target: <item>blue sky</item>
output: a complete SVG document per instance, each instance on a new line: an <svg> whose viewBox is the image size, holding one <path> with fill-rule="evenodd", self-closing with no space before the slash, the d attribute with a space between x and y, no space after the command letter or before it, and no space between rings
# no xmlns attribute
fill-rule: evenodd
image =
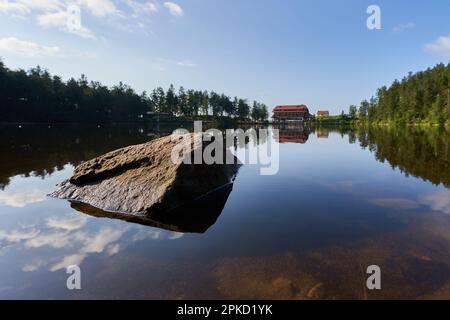
<svg viewBox="0 0 450 320"><path fill-rule="evenodd" d="M450 59L450 0L423 1L389 0L294 1L288 0L175 0L171 2L146 0L0 0L0 55L9 68L29 68L38 64L65 78L79 77L82 72L90 79L110 85L123 81L139 91L152 89L158 85L167 88L170 83L188 88L214 90L230 95L260 100L271 107L280 104L307 104L314 113L319 109L327 109L336 113L373 95L377 88L405 75L410 71L419 71ZM367 6L377 4L381 10L382 30L369 30L366 26ZM81 28L69 29L67 22L67 7L75 4L81 11Z"/></svg>

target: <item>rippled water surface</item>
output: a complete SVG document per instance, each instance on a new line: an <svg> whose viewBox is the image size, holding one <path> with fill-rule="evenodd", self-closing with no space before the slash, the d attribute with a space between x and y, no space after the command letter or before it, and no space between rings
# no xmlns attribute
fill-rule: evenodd
<svg viewBox="0 0 450 320"><path fill-rule="evenodd" d="M277 175L261 176L257 165L245 165L241 167L234 183L219 206L205 215L187 211L184 218L200 223L202 227L184 232L166 225L143 224L88 210L65 201L45 197L58 183L71 176L74 167L83 161L123 146L140 143L171 132L172 128L156 129L145 126L77 126L15 125L0 127L0 271L0 298L177 298L270 298L281 299L450 298L450 176L449 133L435 129L312 129L297 127L282 128L277 141L280 145L280 168ZM365 286L367 265L380 265L382 272L382 291L368 291ZM69 291L66 287L66 266L79 264L82 274L82 290Z"/></svg>

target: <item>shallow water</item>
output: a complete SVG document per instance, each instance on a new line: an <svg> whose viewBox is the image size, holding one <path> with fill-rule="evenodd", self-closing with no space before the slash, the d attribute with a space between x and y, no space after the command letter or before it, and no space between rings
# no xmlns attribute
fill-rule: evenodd
<svg viewBox="0 0 450 320"><path fill-rule="evenodd" d="M56 184L71 176L74 166L85 160L126 145L140 143L171 132L172 128L153 128L149 126L67 126L1 126L0 209L0 299L23 298L133 298L174 299L205 298L344 299L450 298L450 159L448 152L449 133L433 129L373 129L368 132L362 130L283 128L280 133L280 167L277 175L261 176L257 165L242 165L222 209L205 218L206 227L193 233L168 230L167 226L126 221L110 215L92 214L66 201L46 197ZM366 267L377 264L382 270L382 289L374 291L366 289ZM81 266L82 290L68 290L66 286L66 267L73 264ZM190 218L199 220L195 212L188 212Z"/></svg>

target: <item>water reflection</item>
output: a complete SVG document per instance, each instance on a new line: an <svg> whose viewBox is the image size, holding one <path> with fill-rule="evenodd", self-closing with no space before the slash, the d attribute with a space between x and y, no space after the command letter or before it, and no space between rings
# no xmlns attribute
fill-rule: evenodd
<svg viewBox="0 0 450 320"><path fill-rule="evenodd" d="M21 226L12 230L0 230L0 240L10 247L18 247L26 250L39 249L48 247L53 249L53 257L44 259L42 258L34 259L22 266L22 270L26 272L33 272L43 268L47 268L51 271L57 271L66 267L72 264L80 265L87 256L92 253L100 253L107 250L108 254L113 254L116 250L115 245L122 235L123 231L110 228L103 228L97 233L89 233L82 230L88 219L84 216L80 216L64 215L62 216L52 216L47 218L44 224L29 225ZM65 255L65 250L69 250L76 247L75 253Z"/></svg>
<svg viewBox="0 0 450 320"><path fill-rule="evenodd" d="M232 190L233 183L229 183L191 202L167 212L160 212L157 214L152 214L151 217L144 215L135 215L107 212L83 203L75 202L71 202L71 207L78 211L97 217L103 217L122 220L177 232L182 233L203 233L207 231L209 227L213 225L220 215Z"/></svg>
<svg viewBox="0 0 450 320"><path fill-rule="evenodd" d="M86 215L68 213L57 215L50 215L38 223L22 223L12 229L0 229L0 243L3 253L13 250L25 250L32 258L33 253L39 253L38 257L25 260L20 269L25 272L34 272L43 269L53 272L63 269L72 264L81 265L88 256L94 254L104 254L111 257L129 244L126 243L140 241L146 239L179 239L184 235L179 232L165 232L152 229L110 226L102 226L93 230L87 227L92 218ZM132 237L123 238L130 230L134 230ZM49 253L48 248L52 249Z"/></svg>
<svg viewBox="0 0 450 320"><path fill-rule="evenodd" d="M448 214L450 214L450 190L441 190L432 193L426 194L420 197L420 202L423 204L430 206L433 210L442 212Z"/></svg>
<svg viewBox="0 0 450 320"><path fill-rule="evenodd" d="M234 182L208 202L153 220L112 215L78 204L42 197L40 191L52 190L55 184L69 177L79 162L125 145L140 143L161 135L150 128L135 128L131 126L105 127L89 129L71 128L28 128L24 125L23 131L2 129L0 175L4 186L0 196L0 298L93 298L212 299L216 298L305 299L394 299L450 299L450 203L448 149L449 133L433 128L281 128L281 136L292 137L301 143L280 143L280 172L274 176L259 176L257 166L242 166ZM378 264L382 270L382 290L378 292L365 290L365 266ZM67 291L65 267L74 263L80 264L83 274L82 291Z"/></svg>
<svg viewBox="0 0 450 320"><path fill-rule="evenodd" d="M11 177L8 177L8 185L3 185L0 189L0 205L10 206L11 207L22 208L32 204L45 201L47 197L47 194L53 191L55 185L61 182L65 177L64 172L72 171L73 167L68 164L61 168L61 171L54 170L52 173L47 173L40 176L36 173L34 171L23 175L19 175Z"/></svg>
<svg viewBox="0 0 450 320"><path fill-rule="evenodd" d="M306 143L312 131L309 126L298 125L283 125L274 127L279 130L278 135L275 139L280 143L298 143L302 144Z"/></svg>
<svg viewBox="0 0 450 320"><path fill-rule="evenodd" d="M19 175L44 177L56 171L62 170L65 165L69 164L75 167L83 161L105 153L112 150L132 144L142 143L157 137L170 134L177 126L161 126L157 132L152 125L112 125L104 126L64 124L51 126L30 124L21 126L13 125L0 125L0 150L3 158L0 164L0 190L8 185L10 177Z"/></svg>
<svg viewBox="0 0 450 320"><path fill-rule="evenodd" d="M385 127L379 128L360 129L353 132L362 148L367 148L374 153L377 160L381 162L387 161L393 168L397 168L408 176L409 175L422 178L435 184L443 184L447 187L450 187L450 157L449 152L450 132L443 129L435 128L420 128Z"/></svg>
<svg viewBox="0 0 450 320"><path fill-rule="evenodd" d="M169 134L181 125L174 124L159 127L157 132L152 125L136 127L132 125L98 126L83 126L83 130L77 125L54 126L50 127L37 125L12 126L0 126L0 132L3 138L0 142L0 149L2 153L2 160L0 164L0 189L4 189L14 176L35 177L45 177L56 171L63 170L66 165L76 166L82 162L107 152L124 146L146 142L152 139ZM337 133L342 136L347 135L350 143L358 143L363 149L367 149L375 154L376 159L381 162L387 161L393 168L397 168L406 174L421 178L436 184L441 183L450 188L450 159L449 152L450 132L436 128L409 128L390 127L372 128L358 127L354 128L344 127L313 127L294 124L273 127L279 130L279 135L275 140L281 143L295 143L306 144L311 134L315 134L319 138L328 138L331 133ZM30 198L42 198L42 192L29 190L28 194ZM255 145L265 143L259 135ZM19 201L2 199L3 202L19 203ZM244 148L243 144L235 147ZM204 125L204 130L209 126Z"/></svg>

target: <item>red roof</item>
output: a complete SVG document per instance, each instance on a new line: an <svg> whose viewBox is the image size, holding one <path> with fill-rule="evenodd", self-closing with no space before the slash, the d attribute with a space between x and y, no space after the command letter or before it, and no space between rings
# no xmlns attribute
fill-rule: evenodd
<svg viewBox="0 0 450 320"><path fill-rule="evenodd" d="M288 105L284 106L278 106L273 109L273 111L303 111L307 110L307 107L304 105Z"/></svg>

